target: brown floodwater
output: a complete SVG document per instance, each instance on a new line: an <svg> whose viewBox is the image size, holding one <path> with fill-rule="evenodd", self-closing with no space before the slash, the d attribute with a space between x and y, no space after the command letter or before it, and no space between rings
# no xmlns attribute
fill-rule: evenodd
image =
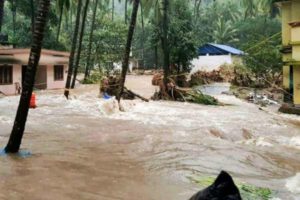
<svg viewBox="0 0 300 200"><path fill-rule="evenodd" d="M49 199L112 200L182 200L187 199L200 188L190 179L205 176L216 176L222 169L230 172L236 181L263 187L268 187L275 191L275 199L289 200L300 199L300 117L280 114L272 109L261 110L255 105L244 102L231 96L216 95L221 101L231 105L218 107L175 102L143 102L139 100L122 102L126 112L119 112L117 103L113 100L105 100L98 97L98 86L80 86L72 92L72 99L68 101L64 98L61 91L41 91L37 93L38 108L30 112L21 150L31 152L31 156L0 156L0 199L45 200ZM0 97L0 146L4 147L9 137L19 97ZM148 98L157 88L151 87L151 76L130 76L126 85L130 88Z"/></svg>

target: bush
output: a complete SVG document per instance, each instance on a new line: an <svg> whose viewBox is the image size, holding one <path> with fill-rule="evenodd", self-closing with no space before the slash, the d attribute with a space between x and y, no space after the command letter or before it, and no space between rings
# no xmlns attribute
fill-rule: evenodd
<svg viewBox="0 0 300 200"><path fill-rule="evenodd" d="M99 72L94 72L86 79L82 80L82 82L80 83L85 84L96 84L100 83L103 78L103 74Z"/></svg>

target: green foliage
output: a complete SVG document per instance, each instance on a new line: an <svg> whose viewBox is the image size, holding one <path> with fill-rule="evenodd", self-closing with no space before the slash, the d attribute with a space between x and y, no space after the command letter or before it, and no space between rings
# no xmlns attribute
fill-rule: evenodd
<svg viewBox="0 0 300 200"><path fill-rule="evenodd" d="M190 61L197 56L197 47L193 30L193 27L191 23L192 19L192 12L189 7L185 0L177 0L172 3L173 6L171 12L169 29L169 43L170 55L171 63L176 64L177 72L185 72L190 70L189 67Z"/></svg>
<svg viewBox="0 0 300 200"><path fill-rule="evenodd" d="M246 50L247 55L245 58L245 63L248 68L254 73L258 76L262 76L263 74L280 71L282 66L281 59L280 47L281 41L280 33L281 25L278 19L276 19L265 17L256 17L254 18L247 19L237 24L240 43L237 45L241 48Z"/></svg>
<svg viewBox="0 0 300 200"><path fill-rule="evenodd" d="M188 94L188 96L185 100L189 101L190 102L199 104L208 105L219 105L219 103L217 99L209 95L204 94L200 92L197 92Z"/></svg>
<svg viewBox="0 0 300 200"><path fill-rule="evenodd" d="M227 44L246 51L245 62L248 69L258 77L270 73L275 73L281 70L280 35L269 40L266 39L281 31L280 20L276 17L279 9L272 3L276 0L220 0L216 1L212 0L169 0L170 4L169 17L169 47L171 63L174 69L178 72L189 71L190 61L197 56L197 48L206 43L218 43ZM111 18L111 0L104 0L99 3L91 55L92 62L108 69L112 68L112 63L121 63L126 40L128 26L124 22L123 12L117 13L113 22ZM144 32L141 25L141 15L139 15L132 48L132 54L135 59L144 60L146 68L152 68L157 61L158 66L162 66L163 54L161 46L162 26L162 0L142 0L144 15ZM69 50L74 26L77 2L73 0L57 0L52 2L43 47L48 49L61 50ZM3 27L2 32L9 35L9 41L15 43L17 47L23 48L31 46L32 26L31 21L32 9L30 1L20 0L18 4L12 5L13 0L8 0L5 4ZM89 8L80 66L81 70L86 62L88 41L88 33L91 28L91 19L93 8L93 3ZM60 9L64 4L64 12L60 34L59 42L56 41L58 29ZM125 9L124 2L115 1L118 11ZM34 0L34 9L38 4L38 0ZM16 19L14 25L13 16L16 12ZM129 13L132 5L128 4ZM157 59L154 53L157 48ZM255 46L265 40L267 42ZM17 27L15 33L12 27Z"/></svg>
<svg viewBox="0 0 300 200"><path fill-rule="evenodd" d="M103 78L103 73L101 73L98 71L93 71L89 77L81 82L83 84L96 84L100 83Z"/></svg>
<svg viewBox="0 0 300 200"><path fill-rule="evenodd" d="M172 0L170 5L169 18L169 29L168 38L170 57L170 63L176 67L177 72L189 71L189 66L190 62L193 58L197 56L197 45L193 29L194 28L192 23L193 17L191 8L188 2L184 0ZM153 30L152 34L150 34L148 38L148 43L152 46L152 50L157 44L161 48L162 31L161 27L162 23L162 17L159 10L151 14L150 20L151 30ZM159 9L158 7L154 9Z"/></svg>

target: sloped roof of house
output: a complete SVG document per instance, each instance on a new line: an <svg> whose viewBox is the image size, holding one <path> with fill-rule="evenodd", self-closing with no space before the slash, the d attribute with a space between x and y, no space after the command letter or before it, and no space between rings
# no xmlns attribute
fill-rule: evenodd
<svg viewBox="0 0 300 200"><path fill-rule="evenodd" d="M208 55L206 54L213 55L226 55L230 54L235 55L244 55L244 52L240 50L230 46L226 45L218 44L208 43L199 48L198 53L200 55Z"/></svg>
<svg viewBox="0 0 300 200"><path fill-rule="evenodd" d="M29 59L30 49L16 49L12 48L14 49L0 49L0 64L27 64ZM55 64L67 64L69 61L69 55L71 55L67 52L57 51L52 50L42 49L41 54L40 62L39 63L40 65Z"/></svg>

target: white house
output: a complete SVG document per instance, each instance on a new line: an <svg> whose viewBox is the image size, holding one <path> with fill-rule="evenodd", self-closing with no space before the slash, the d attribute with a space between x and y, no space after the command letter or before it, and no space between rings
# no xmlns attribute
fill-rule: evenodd
<svg viewBox="0 0 300 200"><path fill-rule="evenodd" d="M25 77L25 73L28 62L29 57L30 49L16 49L12 48L10 49L0 49L0 93L7 95L11 95L19 93L23 82ZM67 52L56 51L43 49L41 53L41 56L38 68L37 69L35 84L35 88L40 89L59 89L64 88L67 75L68 66L69 58L69 53Z"/></svg>
<svg viewBox="0 0 300 200"><path fill-rule="evenodd" d="M198 71L209 71L216 70L221 66L225 64L232 64L237 63L241 64L242 62L242 57L245 53L242 51L226 45L208 43L199 48L198 53L198 58L193 59L191 62L192 67L191 74L195 73Z"/></svg>

